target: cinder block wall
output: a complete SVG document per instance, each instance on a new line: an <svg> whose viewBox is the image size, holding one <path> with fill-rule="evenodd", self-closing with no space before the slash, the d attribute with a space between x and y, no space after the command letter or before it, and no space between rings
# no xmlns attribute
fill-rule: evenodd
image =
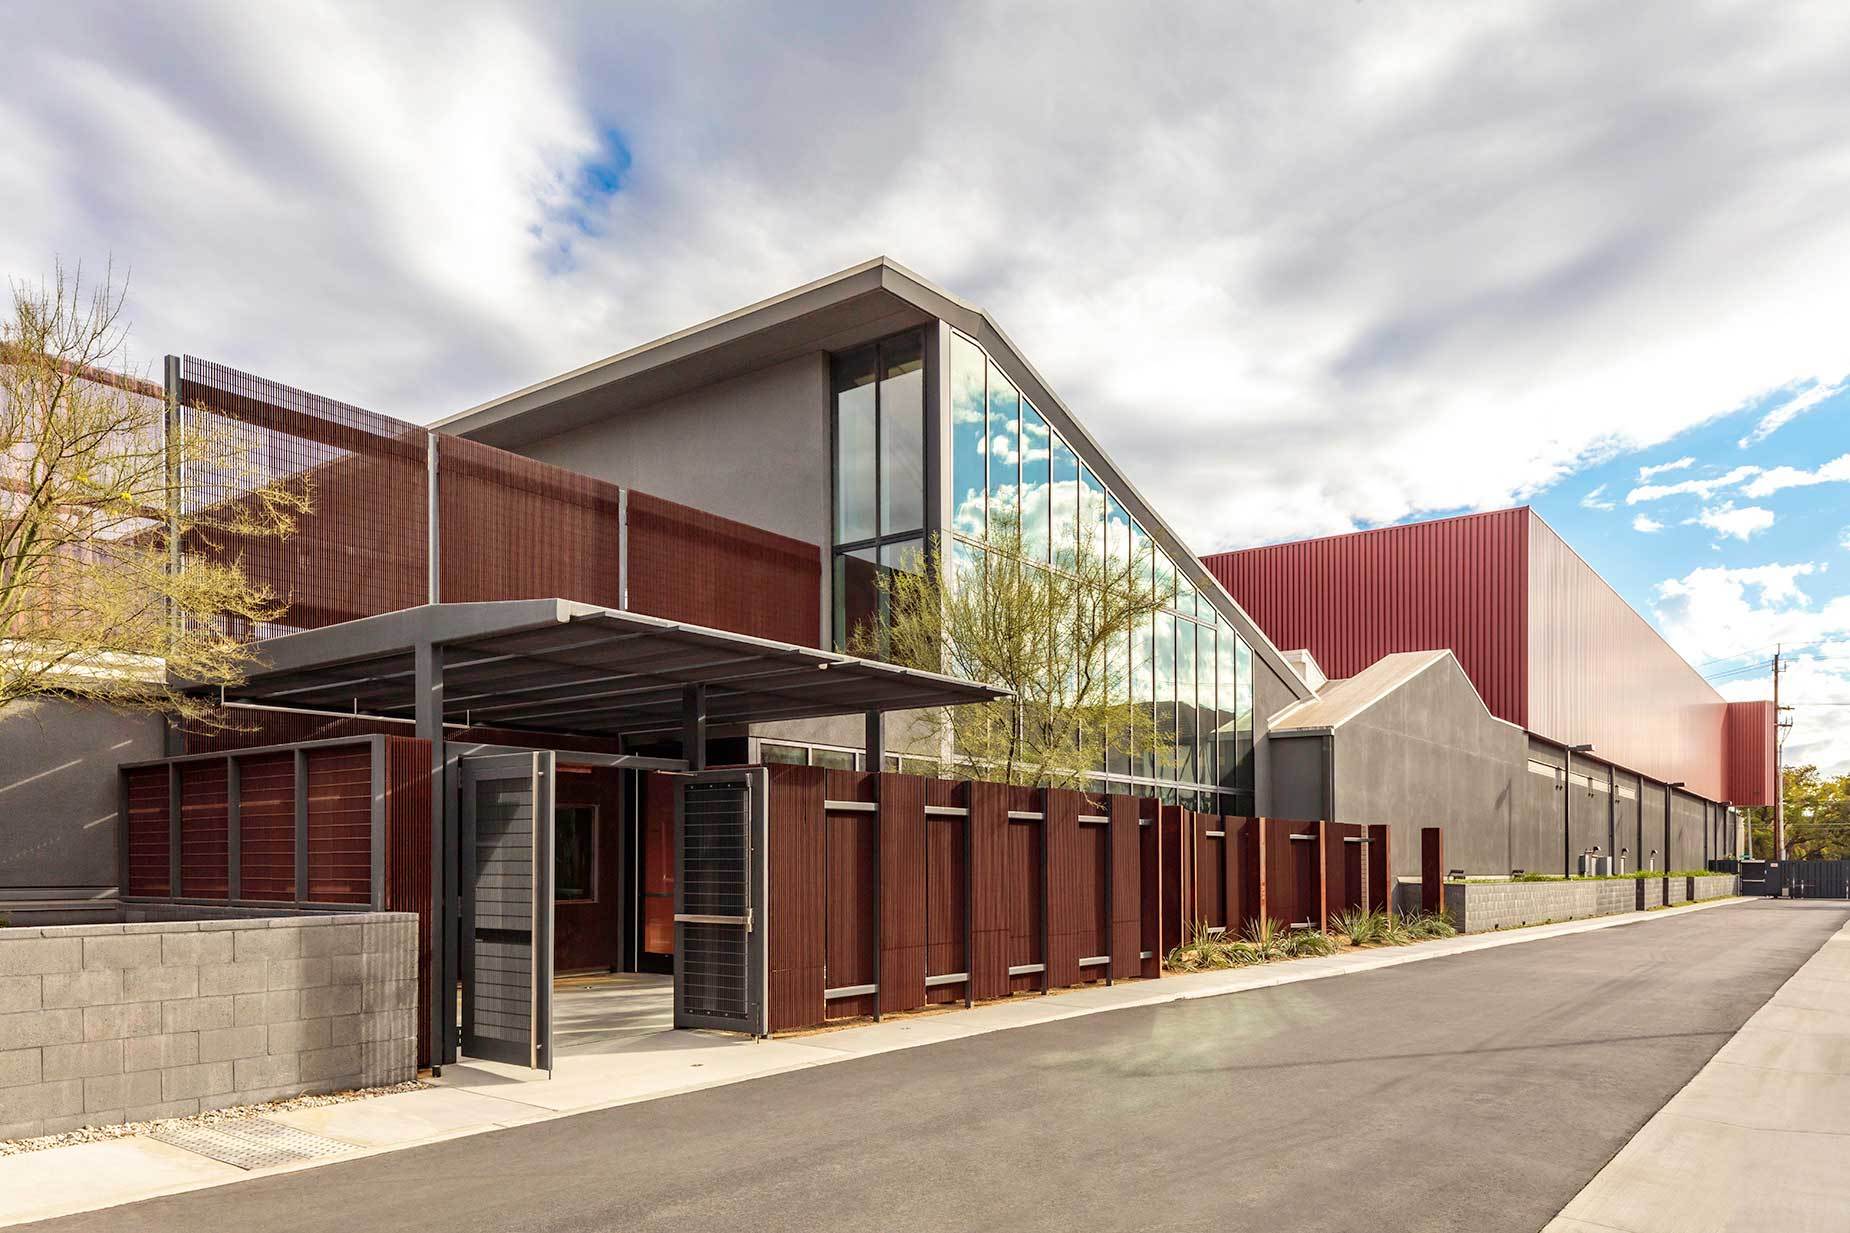
<svg viewBox="0 0 1850 1233"><path fill-rule="evenodd" d="M0 1139L56 1133L84 1126L188 1115L210 1109L299 1095L400 1082L415 1077L416 916L406 913L351 914L0 929Z"/></svg>

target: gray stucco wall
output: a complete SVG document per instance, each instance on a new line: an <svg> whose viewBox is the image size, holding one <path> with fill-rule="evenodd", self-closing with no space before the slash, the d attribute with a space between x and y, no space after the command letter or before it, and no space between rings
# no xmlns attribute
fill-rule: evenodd
<svg viewBox="0 0 1850 1233"><path fill-rule="evenodd" d="M0 930L0 1140L56 1133L82 1126L177 1116L308 1093L391 1084L416 1076L417 917L404 912L253 919L73 926Z"/></svg>
<svg viewBox="0 0 1850 1233"><path fill-rule="evenodd" d="M1395 875L1419 874L1421 827L1438 826L1444 830L1446 865L1475 873L1508 872L1527 744L1524 732L1489 715L1454 658L1440 660L1335 730L1336 821L1389 825Z"/></svg>
<svg viewBox="0 0 1850 1233"><path fill-rule="evenodd" d="M0 711L0 913L16 924L51 924L115 918L117 872L117 763L162 757L163 729L159 718L55 699L13 704Z"/></svg>

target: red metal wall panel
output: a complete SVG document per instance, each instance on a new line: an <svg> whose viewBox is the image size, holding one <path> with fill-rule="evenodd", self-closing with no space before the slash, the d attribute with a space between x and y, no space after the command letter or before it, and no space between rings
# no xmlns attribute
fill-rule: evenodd
<svg viewBox="0 0 1850 1233"><path fill-rule="evenodd" d="M1713 688L1665 642L1662 636L1541 520L1531 516L1529 546L1529 706L1527 728L1544 739L1565 743L1593 743L1597 759L1663 780L1685 780L1691 791L1714 801L1725 798L1723 733L1727 706Z"/></svg>
<svg viewBox="0 0 1850 1233"><path fill-rule="evenodd" d="M927 974L932 976L968 973L965 932L967 895L965 849L968 820L962 817L930 816L926 818L927 852L926 886ZM927 1002L963 1001L966 995L962 984L934 986L927 991ZM962 802L952 799L932 799L943 795L934 788L961 790L962 785L941 781L926 781L927 803L956 806Z"/></svg>
<svg viewBox="0 0 1850 1233"><path fill-rule="evenodd" d="M1318 823L1275 819L1261 819L1260 833L1264 851L1261 892L1267 917L1282 925L1309 924L1321 926L1323 902L1323 850ZM1293 839L1294 835L1308 835L1309 839Z"/></svg>
<svg viewBox="0 0 1850 1233"><path fill-rule="evenodd" d="M1115 979L1140 975L1142 970L1142 849L1139 822L1140 798L1113 794L1107 800L1110 829L1112 872L1112 932L1109 953L1112 959L1112 974Z"/></svg>
<svg viewBox="0 0 1850 1233"><path fill-rule="evenodd" d="M827 873L826 886L827 903L825 972L827 987L836 988L873 984L876 980L879 917L876 910L880 875L878 817L862 812L828 812L826 816ZM874 1014L877 999L870 994L831 1000L826 1010L829 1018L847 1018Z"/></svg>
<svg viewBox="0 0 1850 1233"><path fill-rule="evenodd" d="M126 893L131 896L168 896L171 890L169 768L163 765L124 771L126 806Z"/></svg>
<svg viewBox="0 0 1850 1233"><path fill-rule="evenodd" d="M1368 898L1367 905L1368 911L1393 912L1392 893L1394 884L1391 848L1391 827L1377 824L1368 826L1367 869Z"/></svg>
<svg viewBox="0 0 1850 1233"><path fill-rule="evenodd" d="M295 759L292 753L245 756L239 760L240 796L240 899L283 903L296 899L295 846ZM429 824L427 807L425 818L426 832ZM429 888L426 880L426 901Z"/></svg>
<svg viewBox="0 0 1850 1233"><path fill-rule="evenodd" d="M1009 938L1007 857L1009 790L1005 785L973 781L968 788L969 825L972 831L971 863L973 950L971 974L978 1001L1008 995Z"/></svg>
<svg viewBox="0 0 1850 1233"><path fill-rule="evenodd" d="M1737 806L1763 806L1775 803L1774 747L1776 715L1771 701L1728 702L1726 714L1726 743L1728 754L1725 798Z"/></svg>
<svg viewBox="0 0 1850 1233"><path fill-rule="evenodd" d="M1527 711L1527 508L1520 508L1211 555L1203 562L1280 649L1308 649L1330 678L1349 678L1390 652L1451 648L1493 715L1523 725Z"/></svg>
<svg viewBox="0 0 1850 1233"><path fill-rule="evenodd" d="M821 555L818 546L632 490L628 497L629 603L636 612L807 646L818 646L821 632Z"/></svg>
<svg viewBox="0 0 1850 1233"><path fill-rule="evenodd" d="M308 750L306 756L309 900L322 903L363 904L371 902L371 783L372 761L369 748L360 746Z"/></svg>
<svg viewBox="0 0 1850 1233"><path fill-rule="evenodd" d="M224 760L214 759L177 765L180 786L181 830L180 896L191 899L221 899L227 897L229 876L228 769Z"/></svg>

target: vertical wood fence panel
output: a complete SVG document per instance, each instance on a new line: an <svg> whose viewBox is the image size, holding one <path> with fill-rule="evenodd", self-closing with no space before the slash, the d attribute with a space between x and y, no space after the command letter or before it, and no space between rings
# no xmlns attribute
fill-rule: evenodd
<svg viewBox="0 0 1850 1233"><path fill-rule="evenodd" d="M1164 849L1161 840L1160 808L1153 798L1137 798L1139 810L1139 838L1141 873L1141 974L1146 977L1160 976L1163 953L1162 938L1164 914Z"/></svg>
<svg viewBox="0 0 1850 1233"><path fill-rule="evenodd" d="M1437 827L1426 827L1421 829L1421 912L1432 913L1443 911L1444 878L1447 871L1444 861L1442 829Z"/></svg>
<svg viewBox="0 0 1850 1233"><path fill-rule="evenodd" d="M1109 951L1113 978L1123 978L1142 975L1142 847L1138 819L1140 798L1113 794L1107 800L1112 879L1112 927Z"/></svg>
<svg viewBox="0 0 1850 1233"><path fill-rule="evenodd" d="M827 821L824 810L824 769L815 767L774 765L769 768L769 891L773 907L768 944L770 1027L774 1032L822 1023L827 1016L824 996L827 955Z"/></svg>
<svg viewBox="0 0 1850 1233"><path fill-rule="evenodd" d="M923 780L917 776L882 772L877 780L880 882L880 925L879 1006L884 1013L911 1010L926 1004L928 852Z"/></svg>
<svg viewBox="0 0 1850 1233"><path fill-rule="evenodd" d="M1394 912L1392 891L1394 886L1392 858L1390 844L1390 827L1377 824L1367 827L1368 842L1367 851L1367 906L1369 911Z"/></svg>
<svg viewBox="0 0 1850 1233"><path fill-rule="evenodd" d="M1007 912L1008 886L1008 787L974 780L967 785L971 832L971 880L973 899L973 977L977 1000L1004 997L1009 991L1009 922Z"/></svg>
<svg viewBox="0 0 1850 1233"><path fill-rule="evenodd" d="M969 826L967 816L928 815L925 820L926 844L926 978L969 972L966 939L968 899L968 869L965 856ZM928 779L923 782L926 805L958 809L965 808L964 784ZM964 983L930 985L925 992L927 1003L947 1003L965 1000Z"/></svg>
<svg viewBox="0 0 1850 1233"><path fill-rule="evenodd" d="M827 988L842 989L876 984L879 939L878 932L879 834L876 814L832 810L827 812L827 942L825 962ZM830 1019L874 1014L878 1004L875 994L831 998L826 1012Z"/></svg>
<svg viewBox="0 0 1850 1233"><path fill-rule="evenodd" d="M1089 931L1091 902L1096 887L1088 884L1089 853L1082 853L1082 836L1079 822L1080 794L1073 790L1049 789L1044 793L1043 841L1046 845L1049 874L1047 915L1049 926L1045 961L1048 965L1047 982L1051 988L1077 984L1081 978L1078 960L1082 957L1082 931Z"/></svg>
<svg viewBox="0 0 1850 1233"><path fill-rule="evenodd" d="M227 763L219 758L178 764L181 811L181 884L177 895L190 899L226 899L229 892L229 788Z"/></svg>

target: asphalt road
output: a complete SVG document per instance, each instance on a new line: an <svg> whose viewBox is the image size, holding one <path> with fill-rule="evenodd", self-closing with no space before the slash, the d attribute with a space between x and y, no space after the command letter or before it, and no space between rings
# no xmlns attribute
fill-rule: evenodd
<svg viewBox="0 0 1850 1233"><path fill-rule="evenodd" d="M352 1230L942 1230L1458 1230L1537 1231L1849 915L1842 905L1757 902L1344 977L1173 1005L1127 1010L911 1050L32 1225L61 1231Z"/></svg>

